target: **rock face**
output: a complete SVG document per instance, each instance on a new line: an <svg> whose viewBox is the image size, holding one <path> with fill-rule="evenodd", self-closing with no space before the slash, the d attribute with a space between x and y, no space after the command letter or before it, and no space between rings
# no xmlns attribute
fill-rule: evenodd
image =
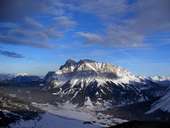
<svg viewBox="0 0 170 128"><path fill-rule="evenodd" d="M111 64L105 63L100 63L92 60L84 59L86 60L81 60L77 62L73 60L67 60L64 65L63 65L56 71L48 73L45 78L45 81L48 86L48 89L55 95L63 102L67 102L68 101L74 104L81 106L88 104L93 105L104 105L108 104L119 105L130 104L147 100L148 98L153 97L157 95L161 95L161 87L153 82L149 80L134 75L125 69ZM147 93L148 90L153 90L157 87L155 95L155 91L152 93Z"/></svg>

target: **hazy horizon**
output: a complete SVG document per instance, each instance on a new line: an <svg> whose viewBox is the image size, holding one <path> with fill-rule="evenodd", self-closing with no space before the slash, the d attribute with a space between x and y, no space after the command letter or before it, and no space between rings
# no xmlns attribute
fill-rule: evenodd
<svg viewBox="0 0 170 128"><path fill-rule="evenodd" d="M46 70L43 69L43 73L42 71L41 73L42 68L41 70L38 66L35 70L34 67L32 70L16 72L7 72L9 71L4 72L0 72L1 75L1 73L4 74L20 74L25 73L29 75L32 75L45 76L48 72L53 71L57 71L60 67L60 66L64 65L64 64L68 59L72 59L78 62L80 60L76 60L72 58L69 58L65 60L65 62L64 60L62 64L56 64L49 66L50 65L45 65ZM158 72L153 74L147 74L139 72L136 72L129 69L120 65L116 64L114 64L110 62L110 64L112 64L118 66L119 66L126 69L133 74L136 75L148 77L153 76L162 76L169 77L170 75L159 74ZM100 63L107 63L109 62L99 61L93 60ZM81 58L81 60L84 59L88 59L86 58ZM132 68L133 70L133 67Z"/></svg>

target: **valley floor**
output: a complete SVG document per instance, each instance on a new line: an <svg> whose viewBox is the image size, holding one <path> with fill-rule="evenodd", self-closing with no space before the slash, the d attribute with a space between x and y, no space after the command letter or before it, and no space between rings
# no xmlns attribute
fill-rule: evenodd
<svg viewBox="0 0 170 128"><path fill-rule="evenodd" d="M10 124L10 127L13 128L99 128L101 127L90 124L85 124L81 121L75 120L70 119L57 116L49 113L44 113L46 114L41 115L39 119L26 121L21 121L17 123Z"/></svg>
<svg viewBox="0 0 170 128"><path fill-rule="evenodd" d="M1 94L8 96L8 98L15 99L19 99L19 101L23 101L31 104L31 106L41 110L42 112L36 117L32 119L26 120L20 119L22 120L16 120L12 122L10 122L9 127L12 128L99 128L103 127L116 126L112 128L159 128L161 127L155 127L158 125L150 125L149 123L149 127L144 124L147 122L141 122L142 125L136 126L136 123L124 123L128 121L128 119L122 117L127 116L128 112L129 111L134 111L134 110L131 105L125 109L116 109L103 112L104 111L97 111L99 112L93 111L93 106L88 106L92 108L88 109L81 107L83 108L78 108L75 106L69 103L61 104L56 103L56 96L51 94L47 91L43 91L40 87L19 87L15 86L15 87L10 86L4 87L5 86L0 86L0 94L3 95ZM114 117L114 112L118 113L119 111L122 116ZM134 116L135 113L131 112L129 112L133 114L129 115L132 119L137 117L136 115ZM139 105L132 106L136 108L139 107L137 106ZM138 111L138 113L142 113L142 110ZM157 121L155 123L161 124ZM120 124L123 123L122 125L118 125L116 124ZM18 104L18 101L14 103ZM139 104L142 108L142 104ZM124 112L123 110L128 110ZM146 110L148 109L146 106Z"/></svg>
<svg viewBox="0 0 170 128"><path fill-rule="evenodd" d="M89 110L83 108L79 109L73 105L68 103L69 104L64 104L60 105L55 102L56 98L56 96L48 93L48 92L42 90L38 87L20 87L14 86L16 87L6 86L8 87L1 86L0 88L0 92L13 98L17 98L23 101L31 103L32 106L41 110L45 112L44 114L39 114L41 115L37 118L32 120L26 120L17 121L17 123L13 123L9 125L12 128L16 128L20 127L29 128L35 127L36 128L42 127L40 128L54 128L53 126L57 127L58 126L61 128L65 128L69 126L69 128L73 127L74 128L96 128L105 127L109 125L107 124L114 125L121 122L125 122L127 120L122 120L117 118L111 119L111 117L110 116L106 116L101 113L97 113L94 111L87 111Z"/></svg>

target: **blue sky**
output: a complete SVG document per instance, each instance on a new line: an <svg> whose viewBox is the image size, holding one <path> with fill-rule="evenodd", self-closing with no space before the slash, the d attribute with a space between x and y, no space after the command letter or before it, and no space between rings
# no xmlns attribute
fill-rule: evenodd
<svg viewBox="0 0 170 128"><path fill-rule="evenodd" d="M48 71L55 70L68 59L71 58L76 60L88 58L101 62L106 62L121 66L136 74L143 75L161 75L170 76L170 58L169 60L170 53L169 48L170 50L170 1L168 0L118 0L37 0L1 0L0 5L0 73L9 73L26 72L30 74L45 75Z"/></svg>

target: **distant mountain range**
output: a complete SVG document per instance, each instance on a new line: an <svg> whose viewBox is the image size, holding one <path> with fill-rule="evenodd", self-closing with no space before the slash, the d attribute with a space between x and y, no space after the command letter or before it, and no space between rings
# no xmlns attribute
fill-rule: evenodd
<svg viewBox="0 0 170 128"><path fill-rule="evenodd" d="M0 81L3 81L12 79L14 76L15 75L9 74L4 74L0 73Z"/></svg>
<svg viewBox="0 0 170 128"><path fill-rule="evenodd" d="M5 85L26 85L30 86L31 85L38 85L42 84L43 80L41 77L33 75L29 75L25 73L20 73L16 74L0 74L0 84Z"/></svg>

